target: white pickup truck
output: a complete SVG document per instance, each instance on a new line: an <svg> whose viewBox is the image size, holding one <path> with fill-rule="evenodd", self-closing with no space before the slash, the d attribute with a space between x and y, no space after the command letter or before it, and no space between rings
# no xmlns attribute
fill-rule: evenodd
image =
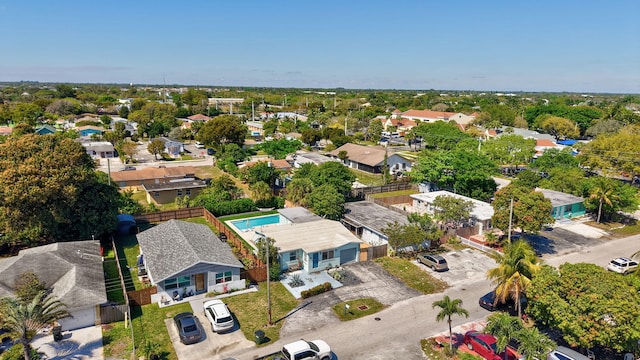
<svg viewBox="0 0 640 360"><path fill-rule="evenodd" d="M305 341L307 340L299 340L294 342L284 345L281 352L282 354L283 360L303 360L307 359L320 360L330 360L332 357L330 347L325 341L321 340Z"/></svg>

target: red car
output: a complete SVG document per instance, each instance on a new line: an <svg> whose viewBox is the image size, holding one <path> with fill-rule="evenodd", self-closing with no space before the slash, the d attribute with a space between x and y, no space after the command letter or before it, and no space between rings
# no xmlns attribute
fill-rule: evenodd
<svg viewBox="0 0 640 360"><path fill-rule="evenodd" d="M497 340L494 336L476 331L468 331L464 337L464 342L468 348L487 360L504 360L505 352L497 353L497 348L496 344ZM515 360L519 358L519 356L513 348L507 346L506 350L507 360Z"/></svg>

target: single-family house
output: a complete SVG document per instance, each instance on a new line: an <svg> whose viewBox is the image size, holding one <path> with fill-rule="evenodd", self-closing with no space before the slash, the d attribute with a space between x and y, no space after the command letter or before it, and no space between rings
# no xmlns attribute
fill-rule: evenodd
<svg viewBox="0 0 640 360"><path fill-rule="evenodd" d="M328 154L334 158L339 159L338 155L345 150L347 157L345 160L340 160L348 167L372 173L381 173L384 166L386 156L386 165L390 173L395 173L409 171L412 165L412 161L390 151L386 147L374 146L366 146L349 143L347 143Z"/></svg>
<svg viewBox="0 0 640 360"><path fill-rule="evenodd" d="M316 152L297 151L293 158L294 161L293 166L296 168L300 168L303 164L307 163L311 163L316 165L320 165L326 162L331 161L340 161L338 159L326 156Z"/></svg>
<svg viewBox="0 0 640 360"><path fill-rule="evenodd" d="M246 124L248 130L250 135L253 137L259 137L264 135L263 125L265 125L261 122L251 121L247 121Z"/></svg>
<svg viewBox="0 0 640 360"><path fill-rule="evenodd" d="M57 132L57 130L54 126L46 124L35 129L35 134L42 135L44 135L53 134Z"/></svg>
<svg viewBox="0 0 640 360"><path fill-rule="evenodd" d="M195 167L191 166L178 166L176 167L149 167L140 169L133 171L119 171L110 173L111 178L120 188L143 189L144 185L164 184L176 179L195 178Z"/></svg>
<svg viewBox="0 0 640 360"><path fill-rule="evenodd" d="M184 143L178 140L165 137L158 137L151 140L161 140L164 144L164 151L172 157L176 157L185 152L184 147Z"/></svg>
<svg viewBox="0 0 640 360"><path fill-rule="evenodd" d="M146 193L147 204L154 203L158 205L172 203L179 197L188 196L191 200L198 195L201 191L207 187L207 183L203 180L194 178L179 178L175 179L168 179L168 181L156 184L143 184L142 186Z"/></svg>
<svg viewBox="0 0 640 360"><path fill-rule="evenodd" d="M402 113L401 117L418 121L423 122L450 121L454 121L458 124L467 125L474 121L476 117L474 114L470 115L467 115L463 113L445 112L440 111L422 110L417 110L411 109Z"/></svg>
<svg viewBox="0 0 640 360"><path fill-rule="evenodd" d="M557 191L539 188L534 189L542 193L544 197L550 200L553 208L552 211L552 216L556 219L569 219L584 216L586 212L586 209L584 203L584 198Z"/></svg>
<svg viewBox="0 0 640 360"><path fill-rule="evenodd" d="M417 194L411 194L413 211L422 214L426 213L430 214L434 214L436 210L434 204L435 199L441 196L448 196L463 200L473 202L473 208L471 211L470 218L466 221L471 225L479 225L478 234L482 234L484 230L492 228L492 218L494 214L494 210L491 204L447 191L441 190L440 190Z"/></svg>
<svg viewBox="0 0 640 360"><path fill-rule="evenodd" d="M189 121L194 122L206 122L210 120L211 118L211 117L201 114L196 114L188 117L187 118Z"/></svg>
<svg viewBox="0 0 640 360"><path fill-rule="evenodd" d="M361 240L353 234L338 221L325 219L313 214L303 207L279 209L280 215L288 220L284 223L260 226L259 232L253 233L253 242L259 241L264 236L274 239L279 252L280 267L284 271L302 269L307 272L316 272L347 263L359 261L359 256Z"/></svg>
<svg viewBox="0 0 640 360"><path fill-rule="evenodd" d="M90 137L95 134L100 135L104 134L104 129L100 127L91 125L84 125L86 126L81 126L76 128L76 129L79 133L80 137L87 138L85 137Z"/></svg>
<svg viewBox="0 0 640 360"><path fill-rule="evenodd" d="M533 156L536 157L541 156L546 150L555 148L559 150L563 148L563 146L556 144L555 141L547 139L536 139L535 151L536 151L535 155Z"/></svg>
<svg viewBox="0 0 640 360"><path fill-rule="evenodd" d="M363 241L374 246L388 244L388 237L383 230L388 224L396 222L401 225L405 225L409 224L407 216L369 201L345 202L346 213L343 216L342 220L343 225L360 237Z"/></svg>
<svg viewBox="0 0 640 360"><path fill-rule="evenodd" d="M110 142L106 141L101 141L99 142L81 142L82 145L90 156L95 159L98 158L113 158L117 156L114 146Z"/></svg>
<svg viewBox="0 0 640 360"><path fill-rule="evenodd" d="M289 172L293 166L289 162L283 159L276 159L260 158L250 161L246 161L238 165L238 169L244 168L248 168L253 166L261 162L268 162L269 166L275 168L284 172Z"/></svg>
<svg viewBox="0 0 640 360"><path fill-rule="evenodd" d="M396 131L403 135L417 125L415 121L408 118L396 117L391 117L387 118L382 116L381 120L384 130L387 131L389 130L389 127L394 127Z"/></svg>
<svg viewBox="0 0 640 360"><path fill-rule="evenodd" d="M72 330L101 324L100 306L107 303L107 299L103 265L99 241L88 240L84 241L61 242L40 246L20 251L17 256L0 258L0 297L14 296L15 282L23 274L28 272L35 273L56 298L66 305L68 311L73 317L66 318L59 321L63 330Z"/></svg>
<svg viewBox="0 0 640 360"><path fill-rule="evenodd" d="M229 245L218 238L207 225L175 220L170 220L142 232L136 235L140 248L141 257L139 262L144 266L151 284L157 286L157 293L152 296L152 301L167 304L174 300L179 300L186 296L211 292L216 292L220 293L245 288L245 280L240 278L240 272L245 266L235 257Z"/></svg>

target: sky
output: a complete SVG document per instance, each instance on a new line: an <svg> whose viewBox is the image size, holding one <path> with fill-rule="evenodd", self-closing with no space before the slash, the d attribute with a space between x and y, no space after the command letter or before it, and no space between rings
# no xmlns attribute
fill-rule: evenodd
<svg viewBox="0 0 640 360"><path fill-rule="evenodd" d="M25 81L87 83L169 84L215 86L375 89L580 92L640 93L640 1L636 0L415 0L336 0L296 1L186 0L178 1L150 0L106 1L84 0L0 0L0 81Z"/></svg>

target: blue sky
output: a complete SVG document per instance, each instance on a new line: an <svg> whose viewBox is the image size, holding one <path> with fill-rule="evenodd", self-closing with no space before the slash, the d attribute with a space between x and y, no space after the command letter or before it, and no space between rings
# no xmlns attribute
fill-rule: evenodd
<svg viewBox="0 0 640 360"><path fill-rule="evenodd" d="M124 1L64 0L58 1L0 0L0 81L78 82L193 85L322 88L476 90L493 91L552 91L640 93L640 0L541 0L533 1L479 0L365 1L350 0L294 1L236 1L201 0L165 1L135 0Z"/></svg>

